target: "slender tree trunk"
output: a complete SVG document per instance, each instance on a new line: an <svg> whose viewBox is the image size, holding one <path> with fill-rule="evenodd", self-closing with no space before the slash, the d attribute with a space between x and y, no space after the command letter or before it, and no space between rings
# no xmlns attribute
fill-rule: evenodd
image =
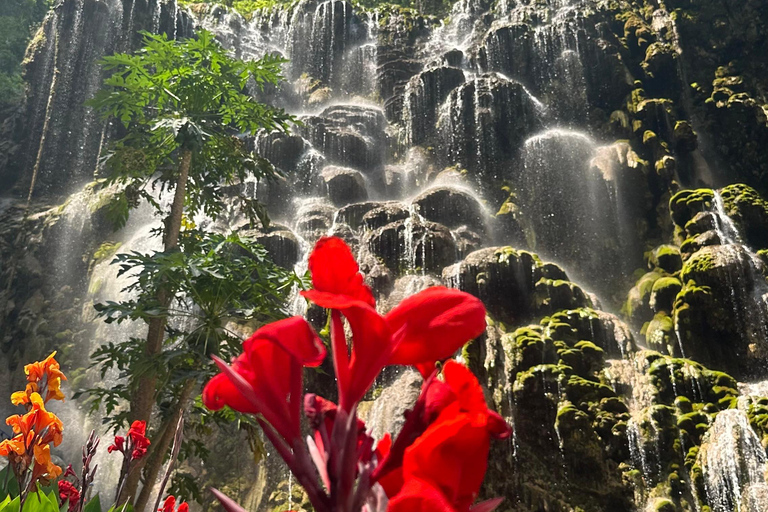
<svg viewBox="0 0 768 512"><path fill-rule="evenodd" d="M173 414L166 421L157 438L154 442L155 448L149 456L143 472L144 476L144 484L135 503L134 508L134 512L142 512L148 503L154 488L156 482L162 468L166 453L169 449L174 438L176 425L178 424L179 418L184 410L195 388L195 379L190 379L185 383Z"/></svg>
<svg viewBox="0 0 768 512"><path fill-rule="evenodd" d="M164 221L165 225L163 241L165 252L177 248L183 212L186 188L192 157L191 149L182 148L179 160L179 175L176 185L174 197L170 213ZM138 385L131 399L129 421L149 421L155 400L157 377L153 369L149 370L138 377ZM164 317L150 319L145 348L145 355L149 361L161 353L167 319ZM142 467L137 467L129 475L117 503L122 504L135 496L138 486L142 471ZM160 306L167 309L173 298L169 290L162 288L158 292L157 299ZM142 512L139 508L135 512Z"/></svg>

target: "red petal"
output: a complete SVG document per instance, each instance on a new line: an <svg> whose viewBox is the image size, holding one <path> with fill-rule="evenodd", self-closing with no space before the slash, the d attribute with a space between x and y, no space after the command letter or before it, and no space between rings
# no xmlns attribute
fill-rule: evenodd
<svg viewBox="0 0 768 512"><path fill-rule="evenodd" d="M362 305L349 308L342 312L349 322L353 336L348 387L340 390L340 405L343 410L348 411L363 397L387 362L391 357L393 346L387 322L370 306Z"/></svg>
<svg viewBox="0 0 768 512"><path fill-rule="evenodd" d="M290 318L270 323L257 330L250 338L243 343L243 349L247 354L261 340L268 340L282 348L304 366L319 366L325 357L326 350L322 342L309 324L303 317L296 316Z"/></svg>
<svg viewBox="0 0 768 512"><path fill-rule="evenodd" d="M406 450L403 463L403 477L406 483L413 478L431 482L442 491L457 510L467 510L475 500L485 475L490 444L489 434L484 427L474 425L469 414L457 413L449 408Z"/></svg>
<svg viewBox="0 0 768 512"><path fill-rule="evenodd" d="M373 307L376 303L369 287L364 284L363 277L359 272L359 268L350 249L342 239L335 237L323 237L317 242L313 251L309 258L309 265L315 290L335 295L345 296L353 300L359 300ZM332 307L319 304L323 307Z"/></svg>
<svg viewBox="0 0 768 512"><path fill-rule="evenodd" d="M467 293L443 287L431 287L404 300L386 316L396 347L389 364L418 365L421 372L429 372L431 363L450 357L467 342L475 338L484 332L486 326L484 306L480 300Z"/></svg>
<svg viewBox="0 0 768 512"><path fill-rule="evenodd" d="M218 374L211 379L204 387L202 395L203 402L206 407L211 410L220 410L226 405L239 412L256 414L258 412L251 402L244 397L226 375L222 374ZM240 365L236 359L233 365L233 369L237 372ZM240 355L238 360L245 358L245 355Z"/></svg>
<svg viewBox="0 0 768 512"><path fill-rule="evenodd" d="M392 444L392 439L391 434L387 432L377 444L375 450L375 454L377 458L378 462L383 461L385 457L389 454Z"/></svg>
<svg viewBox="0 0 768 512"><path fill-rule="evenodd" d="M400 492L390 500L387 508L387 512L454 512L457 510L440 490L429 482L414 478L408 480L403 486Z"/></svg>

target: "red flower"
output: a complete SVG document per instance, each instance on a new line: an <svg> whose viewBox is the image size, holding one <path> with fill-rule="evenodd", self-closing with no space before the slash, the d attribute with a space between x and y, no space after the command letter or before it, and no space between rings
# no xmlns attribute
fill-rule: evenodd
<svg viewBox="0 0 768 512"><path fill-rule="evenodd" d="M425 378L433 372L435 361L441 361L450 357L468 341L480 336L486 329L485 309L481 301L475 297L462 291L440 287L431 287L404 300L385 316L393 336L393 342L396 347L388 364L415 365Z"/></svg>
<svg viewBox="0 0 768 512"><path fill-rule="evenodd" d="M302 292L304 296L322 307L332 309L332 340L334 363L338 382L340 407L349 412L368 390L383 367L389 364L414 365L426 376L430 374L436 361L448 358L466 342L480 335L485 330L485 310L482 302L467 293L442 287L429 288L405 300L384 317L377 314L370 289L364 284L351 251L341 239L326 236L318 241L308 261L315 289ZM341 319L342 313L349 323L353 334L352 353L348 352Z"/></svg>
<svg viewBox="0 0 768 512"><path fill-rule="evenodd" d="M401 433L374 474L392 500L389 507L393 510L404 510L418 506L436 506L434 491L438 489L457 512L467 511L475 499L485 474L491 437L504 438L510 436L511 430L501 417L487 407L481 386L474 375L464 366L454 361L447 361L443 371L444 381L432 380L407 419Z"/></svg>
<svg viewBox="0 0 768 512"><path fill-rule="evenodd" d="M189 505L185 502L181 502L176 509L176 499L173 495L169 495L158 510L160 512L189 512Z"/></svg>
<svg viewBox="0 0 768 512"><path fill-rule="evenodd" d="M132 460L141 459L146 453L150 443L149 439L145 436L146 428L146 422L142 421L134 421L131 426L128 432L128 437L132 446L131 457Z"/></svg>
<svg viewBox="0 0 768 512"><path fill-rule="evenodd" d="M162 512L174 512L176 503L176 499L173 495L169 495L164 501L160 508L158 510Z"/></svg>
<svg viewBox="0 0 768 512"><path fill-rule="evenodd" d="M64 502L69 501L68 511L72 511L77 508L80 498L80 491L70 482L66 480L60 480L58 483L59 496L61 501L60 506L63 506Z"/></svg>
<svg viewBox="0 0 768 512"><path fill-rule="evenodd" d="M300 438L300 417L303 386L302 366L318 366L324 358L326 351L321 341L303 317L294 317L265 325L243 343L243 353L235 359L231 368L215 357L215 360L224 373L215 376L203 389L203 402L209 409L217 410L226 405L241 412L260 414L292 446L294 440Z"/></svg>
<svg viewBox="0 0 768 512"><path fill-rule="evenodd" d="M113 444L109 445L107 449L109 454L115 451L123 453L124 457L129 456L131 460L137 460L144 457L150 444L150 440L145 436L146 428L146 421L137 421L133 422L126 436L115 436Z"/></svg>
<svg viewBox="0 0 768 512"><path fill-rule="evenodd" d="M364 284L363 277L359 272L359 268L350 249L342 239L335 237L324 237L318 240L309 258L308 263L311 272L314 289L302 292L302 295L322 307L332 309L343 309L356 303L360 303L375 307L375 300L369 287Z"/></svg>
<svg viewBox="0 0 768 512"><path fill-rule="evenodd" d="M115 436L113 444L109 445L107 449L109 454L115 451L124 451L124 436Z"/></svg>

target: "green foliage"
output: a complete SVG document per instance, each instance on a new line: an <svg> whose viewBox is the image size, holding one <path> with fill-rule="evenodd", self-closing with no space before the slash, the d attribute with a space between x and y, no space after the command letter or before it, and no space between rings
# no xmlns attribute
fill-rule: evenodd
<svg viewBox="0 0 768 512"><path fill-rule="evenodd" d="M35 490L29 493L24 504L23 512L65 512L68 508L68 502L59 504L58 486L55 482L42 487L38 482ZM0 471L0 512L19 512L20 503L19 486L12 472L6 467ZM83 512L101 512L100 496L96 495L85 503ZM108 512L116 512L113 508ZM119 512L132 512L132 510L128 511Z"/></svg>
<svg viewBox="0 0 768 512"><path fill-rule="evenodd" d="M52 2L48 0L3 0L0 4L0 55L0 111L19 102L23 94L23 81L21 75L21 66L27 46L36 28L42 20Z"/></svg>
<svg viewBox="0 0 768 512"><path fill-rule="evenodd" d="M241 338L227 327L229 322L251 322L259 324L286 316L285 302L293 287L302 283L295 274L274 264L263 247L234 234L226 236L191 230L183 233L179 250L144 254L136 252L117 254L112 264L119 265L118 275L134 275L135 279L124 291L128 299L94 305L98 313L107 323L122 323L126 321L148 321L154 317L163 316L170 319L164 351L157 357L148 359L143 349L143 340L133 338L120 342L107 342L94 352L91 359L103 378L109 370L117 370L120 383L108 388L98 387L87 390L94 412L103 406L106 413L104 421L117 431L127 423L127 413L120 406L129 398L137 377L149 370L157 372L164 390L158 397L159 406L171 399L177 387L190 378L203 382L215 374L215 367L210 363L209 356L214 353L227 360L239 353ZM156 298L159 288L168 289L176 298L167 309L160 306Z"/></svg>
<svg viewBox="0 0 768 512"><path fill-rule="evenodd" d="M269 55L246 63L233 57L206 31L200 30L196 39L168 40L166 36L144 33L144 47L133 54L117 54L103 59L104 68L113 74L105 80L105 86L90 103L106 119L116 119L128 133L112 144L104 158L108 171L105 187L116 183L123 190L108 208L108 214L118 228L126 222L129 210L145 200L164 213L153 192L170 190L177 183L177 158L182 150L191 150L193 155L184 207L189 218L200 211L213 218L223 210L225 190L252 175L259 179L273 179L276 173L271 164L248 149L240 136L259 131L285 131L295 119L283 111L256 101L248 92L261 93L266 86L276 86L281 79L281 66L285 61L280 56ZM266 224L265 214L259 203L239 195L241 205L252 221L259 219Z"/></svg>

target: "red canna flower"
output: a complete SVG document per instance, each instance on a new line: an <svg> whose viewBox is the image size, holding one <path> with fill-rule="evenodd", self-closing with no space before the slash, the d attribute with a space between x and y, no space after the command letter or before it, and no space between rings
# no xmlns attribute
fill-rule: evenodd
<svg viewBox="0 0 768 512"><path fill-rule="evenodd" d="M160 508L158 508L158 512L189 512L189 505L185 502L181 502L176 508L176 499L173 495L169 495L164 501Z"/></svg>
<svg viewBox="0 0 768 512"><path fill-rule="evenodd" d="M374 474L373 480L378 480L392 500L389 505L399 511L423 502L411 493L423 494L424 504L434 499L434 489L439 489L458 512L466 511L474 501L485 474L491 438L507 438L511 433L511 429L498 414L487 407L481 386L474 375L463 365L451 360L446 363L443 370L444 380L429 381L396 441L389 447L385 445L384 458ZM412 482L406 487L403 483L413 481L430 483L423 492Z"/></svg>
<svg viewBox="0 0 768 512"><path fill-rule="evenodd" d="M258 415L265 433L305 490L316 512L340 510L378 512L410 512L442 510L449 512L491 512L501 500L490 500L473 506L486 471L490 439L507 437L511 431L500 416L488 408L479 382L466 367L450 360L445 363L441 378L437 378L436 363L452 356L465 343L485 332L485 309L480 300L464 292L435 286L408 298L384 317L377 312L373 294L365 283L350 249L340 238L320 238L308 260L314 288L301 294L322 307L330 309L331 344L338 388L339 405L311 393L304 396L304 411L314 432L303 445L300 441L300 404L303 366L319 366L325 355L325 348L304 318L296 317L264 326L243 344L243 353L229 366L214 356L221 372L204 387L203 402L210 410L228 406L239 411ZM385 365L414 365L426 379L420 395L395 441L387 434L375 447L355 409ZM227 512L244 512L242 508L218 491L214 491ZM346 340L344 319L352 332L351 347Z"/></svg>
<svg viewBox="0 0 768 512"><path fill-rule="evenodd" d="M173 495L169 495L164 501L160 508L158 510L162 512L174 512L176 503L176 499Z"/></svg>
<svg viewBox="0 0 768 512"><path fill-rule="evenodd" d="M75 485L67 480L60 480L58 483L58 487L61 507L68 500L69 504L68 507L68 511L76 510L78 506L80 498L80 492Z"/></svg>
<svg viewBox="0 0 768 512"><path fill-rule="evenodd" d="M150 444L149 439L145 436L146 428L146 422L142 421L134 421L129 430L127 435L133 448L131 452L131 459L134 460L140 459L145 455Z"/></svg>
<svg viewBox="0 0 768 512"><path fill-rule="evenodd" d="M332 310L332 345L339 390L340 407L348 413L365 394L383 367L389 364L415 365L425 377L431 373L436 361L448 358L466 342L480 335L485 329L485 309L481 301L467 293L442 287L429 288L405 300L383 318L374 309L375 304L370 290L365 284L349 247L340 238L324 237L318 241L309 259L309 267L312 274L314 289L302 292L303 296L321 306ZM352 353L348 352L341 315L349 322L353 334Z"/></svg>
<svg viewBox="0 0 768 512"><path fill-rule="evenodd" d="M109 454L115 451L120 451L120 452L124 451L124 445L125 437L117 435L115 436L113 444L109 445L107 449Z"/></svg>
<svg viewBox="0 0 768 512"><path fill-rule="evenodd" d="M415 365L425 379L435 369L435 362L444 360L450 357L467 342L481 335L486 329L485 308L481 301L468 293L443 287L431 287L404 300L385 317L393 335L394 353L387 364Z"/></svg>
<svg viewBox="0 0 768 512"><path fill-rule="evenodd" d="M294 440L300 438L300 418L303 387L302 366L318 366L324 358L326 352L322 342L303 317L294 317L265 325L243 343L243 354L237 357L231 368L216 357L217 363L224 372L214 377L203 389L203 402L209 409L217 410L226 405L241 412L260 414L292 447Z"/></svg>

